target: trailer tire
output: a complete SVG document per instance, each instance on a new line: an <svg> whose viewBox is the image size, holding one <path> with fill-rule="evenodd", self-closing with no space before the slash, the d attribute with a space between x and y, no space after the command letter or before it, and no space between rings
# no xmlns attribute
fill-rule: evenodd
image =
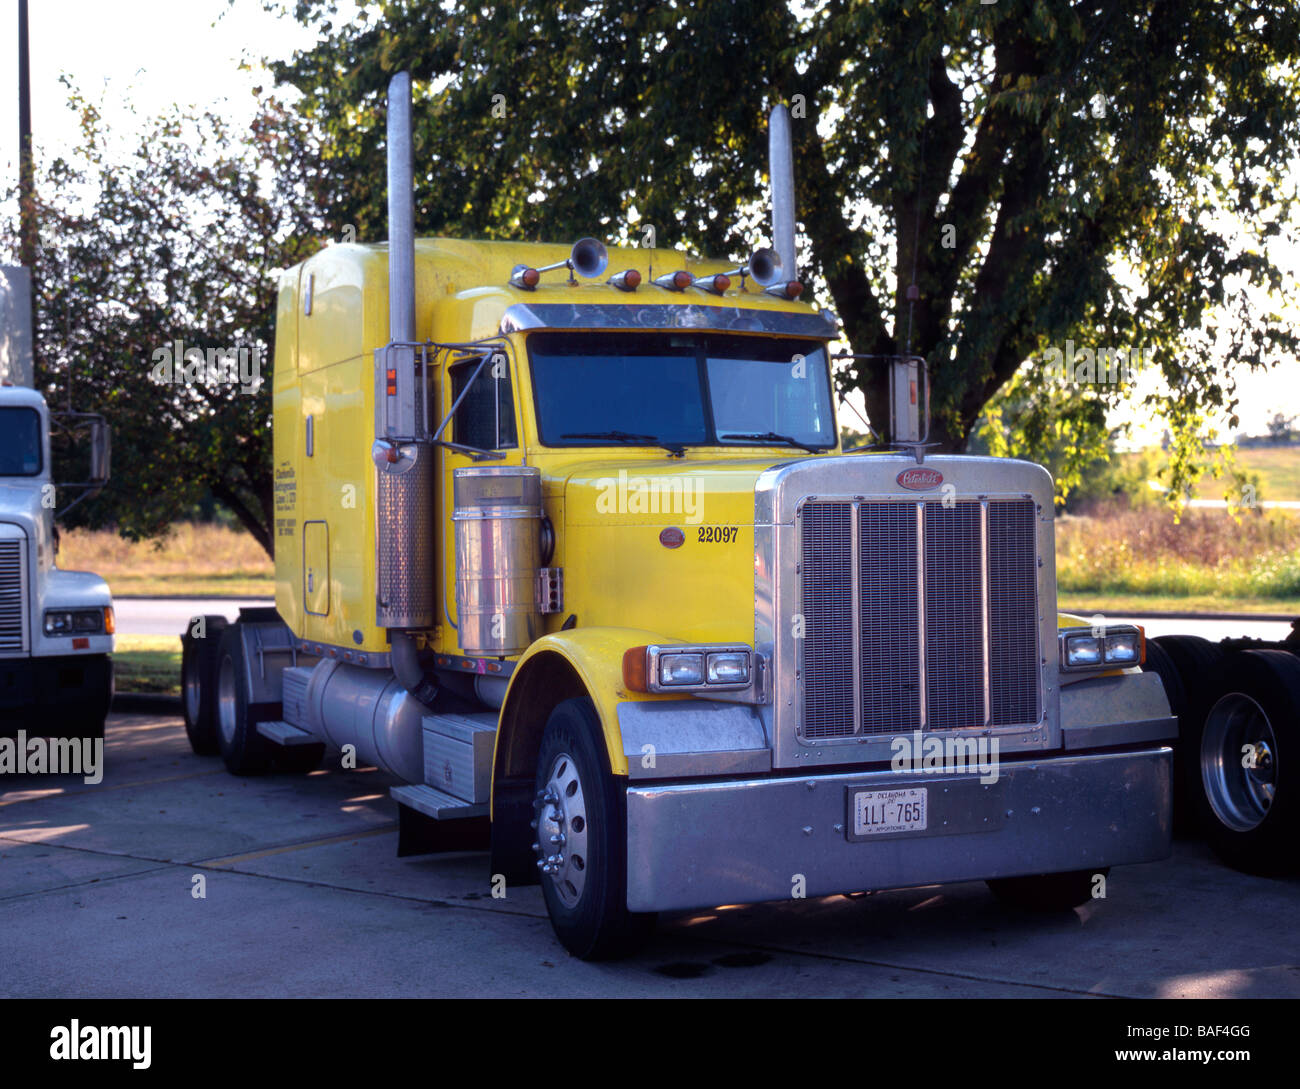
<svg viewBox="0 0 1300 1089"><path fill-rule="evenodd" d="M247 692L243 681L244 667L243 645L238 625L226 627L221 636L217 662L215 702L220 752L228 770L235 775L253 775L266 771L270 763L270 743L257 732L255 723L249 713Z"/></svg>
<svg viewBox="0 0 1300 1089"><path fill-rule="evenodd" d="M195 637L189 624L182 636L182 704L187 737L195 755L216 755L220 753L216 705L216 678L221 636L229 624L224 616L206 615L202 619L204 638Z"/></svg>
<svg viewBox="0 0 1300 1089"><path fill-rule="evenodd" d="M1283 650L1247 650L1225 657L1213 679L1213 694L1217 697L1207 713L1198 739L1201 819L1210 845L1225 863L1243 872L1273 876L1300 872L1300 727L1300 659ZM1254 768L1245 766L1248 757L1253 758Z"/></svg>
<svg viewBox="0 0 1300 1089"><path fill-rule="evenodd" d="M626 791L610 771L597 713L588 698L563 700L550 714L541 739L535 781L536 844L543 894L555 934L567 951L584 960L612 959L631 953L647 941L654 929L656 915L629 912L626 905L627 846L626 841ZM559 844L551 844L552 835L565 837Z"/></svg>
<svg viewBox="0 0 1300 1089"><path fill-rule="evenodd" d="M1210 683L1216 669L1227 653L1224 648L1201 637L1185 635L1170 635L1156 638L1147 644L1148 668L1152 666L1152 649L1156 648L1156 661L1162 655L1176 672L1182 695L1181 707L1174 708L1174 696L1166 689L1172 710L1179 722L1179 735L1174 745L1173 789L1175 826L1179 831L1194 834L1202 830L1200 817L1203 792L1200 773L1199 740L1203 723L1212 702ZM1164 680L1164 674L1157 663L1155 670Z"/></svg>
<svg viewBox="0 0 1300 1089"><path fill-rule="evenodd" d="M1175 761L1173 776L1173 828L1175 833L1193 835L1199 829L1195 797L1199 789L1195 779L1197 772L1195 759L1182 753L1183 742L1192 727L1186 692L1181 675L1169 653L1155 640L1147 641L1145 660L1142 666L1143 672L1155 672L1161 680L1172 715L1178 719L1179 737L1174 741Z"/></svg>
<svg viewBox="0 0 1300 1089"><path fill-rule="evenodd" d="M1108 866L1093 869L988 880L987 884L991 892L1004 904L1022 910L1043 913L1058 913L1071 910L1093 899L1094 882L1097 876L1105 877L1109 872Z"/></svg>

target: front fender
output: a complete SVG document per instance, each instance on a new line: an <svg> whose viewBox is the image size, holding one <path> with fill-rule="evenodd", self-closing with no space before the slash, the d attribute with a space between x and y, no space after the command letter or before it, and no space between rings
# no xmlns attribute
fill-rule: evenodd
<svg viewBox="0 0 1300 1089"><path fill-rule="evenodd" d="M520 693L529 691L536 671L553 668L546 658L557 655L572 670L596 709L601 725L612 773L626 777L628 767L618 720L617 706L621 702L661 701L674 699L671 695L641 693L628 690L623 681L622 661L625 650L638 645L676 643L682 640L655 632L630 628L594 627L553 633L533 642L519 660L512 674L503 705L494 764L503 763L503 746L510 745L519 716Z"/></svg>

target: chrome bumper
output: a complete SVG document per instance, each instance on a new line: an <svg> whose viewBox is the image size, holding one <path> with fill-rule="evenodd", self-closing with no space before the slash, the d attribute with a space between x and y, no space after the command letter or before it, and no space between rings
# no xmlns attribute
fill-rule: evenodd
<svg viewBox="0 0 1300 1089"><path fill-rule="evenodd" d="M1073 870L1161 860L1170 854L1171 748L1154 744L1138 751L1002 761L997 782L985 785L975 775L903 774L890 771L655 785L630 785L627 792L628 852L628 908L633 911L675 910L792 898L801 878L806 897ZM846 829L854 790L894 790L928 787L928 829L850 841Z"/></svg>

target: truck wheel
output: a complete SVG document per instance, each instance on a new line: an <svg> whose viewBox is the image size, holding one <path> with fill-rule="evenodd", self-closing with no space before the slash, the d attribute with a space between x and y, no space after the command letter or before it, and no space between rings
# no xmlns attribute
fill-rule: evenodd
<svg viewBox="0 0 1300 1089"><path fill-rule="evenodd" d="M1207 714L1199 740L1199 767L1203 789L1200 799L1202 822L1212 847L1228 865L1248 873L1275 875L1296 872L1300 867L1297 839L1300 834L1300 659L1283 650L1241 651L1225 659L1215 677L1217 698Z"/></svg>
<svg viewBox="0 0 1300 1089"><path fill-rule="evenodd" d="M221 635L229 624L224 616L209 615L202 617L204 638L195 638L188 624L182 638L182 702L187 735L193 752L198 755L215 755L220 752L216 708L216 675Z"/></svg>
<svg viewBox="0 0 1300 1089"><path fill-rule="evenodd" d="M252 775L265 771L269 763L269 743L259 734L248 712L248 701L244 681L243 645L237 625L227 627L221 636L216 672L215 705L220 753L229 771L236 775Z"/></svg>
<svg viewBox="0 0 1300 1089"><path fill-rule="evenodd" d="M1096 876L1106 876L1109 872L1108 866L1094 869L989 880L986 884L996 897L1005 904L1022 910L1046 913L1067 911L1091 901Z"/></svg>
<svg viewBox="0 0 1300 1089"><path fill-rule="evenodd" d="M1153 669L1165 680L1165 670L1172 667L1178 681L1173 691L1166 682L1166 693L1179 724L1179 735L1173 746L1174 756L1173 782L1175 827L1181 832L1195 833L1199 830L1198 799L1202 793L1198 741L1202 725L1212 701L1209 683L1216 668L1226 655L1225 650L1219 645L1197 636L1173 635L1156 638L1148 644L1146 669ZM1175 696L1181 694L1180 704L1175 707Z"/></svg>
<svg viewBox="0 0 1300 1089"><path fill-rule="evenodd" d="M656 915L629 913L626 904L626 794L609 770L598 717L589 699L566 699L552 711L542 737L536 772L536 844L543 893L556 936L570 953L587 961L625 956L645 942L653 931Z"/></svg>

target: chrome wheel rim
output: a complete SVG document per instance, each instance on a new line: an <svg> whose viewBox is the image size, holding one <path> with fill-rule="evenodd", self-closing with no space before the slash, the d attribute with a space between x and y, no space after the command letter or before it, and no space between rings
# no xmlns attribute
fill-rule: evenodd
<svg viewBox="0 0 1300 1089"><path fill-rule="evenodd" d="M220 662L218 673L217 698L218 719L221 735L228 745L233 745L235 736L237 709L236 680L233 662L230 656L224 656Z"/></svg>
<svg viewBox="0 0 1300 1089"><path fill-rule="evenodd" d="M538 867L545 879L549 876L553 890L564 906L572 908L581 900L586 880L588 826L583 785L573 758L568 753L560 753L552 762L544 788L539 791L535 800L537 840L532 847L538 856Z"/></svg>
<svg viewBox="0 0 1300 1089"><path fill-rule="evenodd" d="M1231 693L1221 698L1209 711L1203 734L1200 758L1202 777L1208 802L1219 821L1232 831L1247 832L1258 827L1267 816L1275 801L1278 774L1276 738L1267 714L1255 700L1243 693Z"/></svg>

